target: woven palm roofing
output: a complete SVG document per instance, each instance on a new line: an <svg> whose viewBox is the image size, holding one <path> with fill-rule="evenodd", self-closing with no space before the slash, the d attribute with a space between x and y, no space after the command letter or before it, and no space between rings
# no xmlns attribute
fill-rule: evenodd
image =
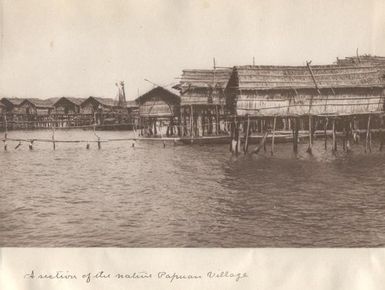
<svg viewBox="0 0 385 290"><path fill-rule="evenodd" d="M229 79L232 72L232 68L222 68L218 69L189 69L183 70L182 76L179 84L173 87L180 90L181 90L183 95L186 90L190 89L201 88L226 88Z"/></svg>
<svg viewBox="0 0 385 290"><path fill-rule="evenodd" d="M19 105L24 101L26 100L24 98L10 97L6 97L1 99L1 102L5 104L10 104L14 106L18 106Z"/></svg>
<svg viewBox="0 0 385 290"><path fill-rule="evenodd" d="M323 65L311 66L311 70L306 66L238 66L234 67L233 72L228 88L233 88L243 90L261 90L284 89L303 89L316 88L316 84L319 89L326 88L345 88L368 87L385 87L385 79L380 70L376 66L369 64L364 65L347 66L333 65ZM311 74L312 71L314 79Z"/></svg>
<svg viewBox="0 0 385 290"><path fill-rule="evenodd" d="M56 101L54 105L55 105L60 102L64 100L68 101L68 102L72 103L77 106L80 106L83 101L84 103L85 99L85 98L69 97L62 97Z"/></svg>
<svg viewBox="0 0 385 290"><path fill-rule="evenodd" d="M110 107L119 107L118 101L111 98L98 97L90 96L89 98L85 99L81 102L81 106L85 106L83 105L89 102L92 102L100 104L103 106ZM134 100L129 100L131 101L126 101L126 107L129 108L137 108L138 106Z"/></svg>
<svg viewBox="0 0 385 290"><path fill-rule="evenodd" d="M171 88L168 88L157 86L137 98L136 101L138 104L142 104L147 101L154 97L156 97L160 96L168 99L172 102L177 103L181 102L180 101L179 91L175 89Z"/></svg>

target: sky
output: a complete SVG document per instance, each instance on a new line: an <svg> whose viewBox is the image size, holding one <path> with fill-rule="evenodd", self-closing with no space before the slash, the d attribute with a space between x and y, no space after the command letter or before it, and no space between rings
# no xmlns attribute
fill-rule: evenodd
<svg viewBox="0 0 385 290"><path fill-rule="evenodd" d="M0 97L33 97L42 98L66 96L80 97L99 96L115 98L117 91L115 82L125 80L127 99L134 99L154 86L144 79L163 86L178 82L183 69L200 68L212 68L214 56L217 66L228 66L252 64L254 58L257 65L303 65L309 59L314 64L326 64L334 62L337 57L354 56L358 47L359 53L385 56L385 0L239 0L235 1L217 0L151 0L104 0L0 0Z"/></svg>

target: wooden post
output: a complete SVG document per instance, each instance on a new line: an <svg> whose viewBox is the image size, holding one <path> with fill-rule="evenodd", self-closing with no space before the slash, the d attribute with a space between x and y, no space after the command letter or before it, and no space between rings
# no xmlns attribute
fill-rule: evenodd
<svg viewBox="0 0 385 290"><path fill-rule="evenodd" d="M309 113L308 122L309 122L308 124L309 128L308 129L309 143L307 151L307 153L312 154L312 142L313 144L312 135L312 117Z"/></svg>
<svg viewBox="0 0 385 290"><path fill-rule="evenodd" d="M332 125L333 134L332 132L333 136L333 144L332 149L333 151L337 151L337 147L336 132L336 120L334 117Z"/></svg>
<svg viewBox="0 0 385 290"><path fill-rule="evenodd" d="M271 151L271 155L275 154L274 153L274 147L275 135L276 121L276 117L274 117L273 122L272 136Z"/></svg>
<svg viewBox="0 0 385 290"><path fill-rule="evenodd" d="M241 138L240 129L240 122L238 119L236 123L235 134L236 145L235 152L237 156L239 152L240 153Z"/></svg>
<svg viewBox="0 0 385 290"><path fill-rule="evenodd" d="M247 116L247 128L245 134L244 152L245 155L248 151L248 143L249 139L250 123L250 118L251 117Z"/></svg>
<svg viewBox="0 0 385 290"><path fill-rule="evenodd" d="M346 128L346 148L347 152L350 152L351 150L350 141L352 129L352 122L349 117Z"/></svg>
<svg viewBox="0 0 385 290"><path fill-rule="evenodd" d="M4 130L5 128L4 137L4 150L7 151L7 141L8 127L6 113L4 115L4 128L5 126Z"/></svg>
<svg viewBox="0 0 385 290"><path fill-rule="evenodd" d="M191 139L193 138L194 134L193 129L194 131L193 124L193 105L190 105L190 135Z"/></svg>
<svg viewBox="0 0 385 290"><path fill-rule="evenodd" d="M216 134L219 135L220 133L220 125L219 114L219 110L217 105L216 107Z"/></svg>
<svg viewBox="0 0 385 290"><path fill-rule="evenodd" d="M328 122L328 118L325 118L324 121L324 145L326 151L327 149L327 132Z"/></svg>
<svg viewBox="0 0 385 290"><path fill-rule="evenodd" d="M298 151L298 139L299 125L299 121L297 117L295 118L293 118L292 126L293 138L293 149L294 153L297 153Z"/></svg>
<svg viewBox="0 0 385 290"><path fill-rule="evenodd" d="M371 152L371 139L370 141L371 137L370 128L371 117L372 116L368 115L367 127L366 134L365 150L365 154L368 150Z"/></svg>
<svg viewBox="0 0 385 290"><path fill-rule="evenodd" d="M57 149L56 148L55 137L55 129L56 128L52 127L52 136L53 150Z"/></svg>
<svg viewBox="0 0 385 290"><path fill-rule="evenodd" d="M384 118L383 114L380 118L380 146L379 150L382 151L385 139L384 132Z"/></svg>

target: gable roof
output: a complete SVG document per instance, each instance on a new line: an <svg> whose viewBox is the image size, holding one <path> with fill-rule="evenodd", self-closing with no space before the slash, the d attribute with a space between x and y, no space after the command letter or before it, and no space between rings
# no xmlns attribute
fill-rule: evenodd
<svg viewBox="0 0 385 290"><path fill-rule="evenodd" d="M13 106L17 106L21 104L25 99L23 98L9 97L11 98L7 97L5 97L1 99L1 102L5 104L7 103L13 105Z"/></svg>
<svg viewBox="0 0 385 290"><path fill-rule="evenodd" d="M189 69L183 70L181 79L179 84L173 87L175 88L184 90L186 88L211 88L216 87L225 88L230 77L232 72L232 68L221 68L219 69Z"/></svg>
<svg viewBox="0 0 385 290"><path fill-rule="evenodd" d="M46 99L30 98L26 98L21 104L27 101L34 105L35 107L40 108L52 108L54 103L55 102L51 99Z"/></svg>
<svg viewBox="0 0 385 290"><path fill-rule="evenodd" d="M136 103L140 104L144 103L147 99L151 98L151 96L161 95L166 96L175 102L180 102L180 98L179 93L180 92L175 89L170 89L159 86L153 88L152 89L140 96L135 100L137 102Z"/></svg>
<svg viewBox="0 0 385 290"><path fill-rule="evenodd" d="M86 99L85 98L69 97L62 97L60 98L56 101L55 101L54 105L56 105L59 101L66 100L76 105L76 106L80 106L82 102L83 103Z"/></svg>
<svg viewBox="0 0 385 290"><path fill-rule="evenodd" d="M315 88L315 84L312 76L307 66L235 66L233 72L231 85L242 90L260 90L283 89ZM311 66L312 73L317 84L318 88L364 87L385 87L385 80L381 78L380 70L373 65L350 66L324 65Z"/></svg>

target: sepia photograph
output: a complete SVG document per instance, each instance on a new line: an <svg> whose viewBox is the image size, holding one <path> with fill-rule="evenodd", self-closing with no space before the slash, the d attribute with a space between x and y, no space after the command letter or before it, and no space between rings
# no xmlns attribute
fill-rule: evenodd
<svg viewBox="0 0 385 290"><path fill-rule="evenodd" d="M125 248L367 248L385 247L385 4L383 0L322 1L318 0L228 1L211 0L113 1L69 0L0 0L0 247Z"/></svg>

